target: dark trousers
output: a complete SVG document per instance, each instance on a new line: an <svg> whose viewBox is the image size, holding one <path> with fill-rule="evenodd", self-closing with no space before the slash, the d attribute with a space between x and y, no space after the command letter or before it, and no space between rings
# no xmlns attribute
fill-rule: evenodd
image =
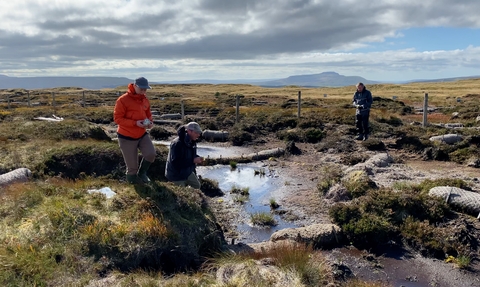
<svg viewBox="0 0 480 287"><path fill-rule="evenodd" d="M368 135L369 133L369 111L363 111L358 114L356 114L356 127L360 135Z"/></svg>

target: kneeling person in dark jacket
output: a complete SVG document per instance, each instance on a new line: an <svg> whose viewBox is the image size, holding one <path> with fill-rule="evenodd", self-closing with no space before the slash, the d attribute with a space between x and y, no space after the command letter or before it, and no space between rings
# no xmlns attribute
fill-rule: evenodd
<svg viewBox="0 0 480 287"><path fill-rule="evenodd" d="M179 128L177 132L178 136L171 143L166 165L165 175L167 179L177 185L184 186L188 185L199 190L201 185L195 171L196 165L202 163L204 159L197 154L196 140L201 136L202 131L198 123L194 122L191 122Z"/></svg>

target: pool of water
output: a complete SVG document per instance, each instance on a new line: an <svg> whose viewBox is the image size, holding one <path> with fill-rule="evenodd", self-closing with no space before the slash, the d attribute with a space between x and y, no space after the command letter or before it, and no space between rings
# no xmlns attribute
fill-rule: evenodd
<svg viewBox="0 0 480 287"><path fill-rule="evenodd" d="M230 166L219 165L211 167L197 167L197 173L203 177L218 181L220 189L225 193L223 200L233 205L238 207L239 215L235 221L236 228L240 235L241 241L245 243L259 242L268 240L273 232L286 228L290 228L297 227L294 223L283 220L279 215L271 213L270 200L274 191L284 185L284 181L272 170L267 167L263 167L253 164L238 164L236 169L232 170ZM250 220L250 215L256 213L267 213L272 214L277 224L276 226L266 227L254 226ZM247 188L249 193L247 201L243 203L234 202L234 198L239 195L230 193L232 187L236 187L240 189Z"/></svg>

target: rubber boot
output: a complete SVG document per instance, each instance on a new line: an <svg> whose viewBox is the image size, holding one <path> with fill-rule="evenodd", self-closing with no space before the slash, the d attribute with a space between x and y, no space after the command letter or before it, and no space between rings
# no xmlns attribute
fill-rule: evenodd
<svg viewBox="0 0 480 287"><path fill-rule="evenodd" d="M356 139L357 140L363 140L364 136L361 132L361 135L360 133Z"/></svg>
<svg viewBox="0 0 480 287"><path fill-rule="evenodd" d="M131 184L143 184L143 180L142 180L137 176L139 175L133 174L134 175L127 174L126 177L127 182Z"/></svg>
<svg viewBox="0 0 480 287"><path fill-rule="evenodd" d="M138 172L138 177L145 183L149 183L150 181L146 173L150 166L151 166L152 162L150 162L142 158Z"/></svg>

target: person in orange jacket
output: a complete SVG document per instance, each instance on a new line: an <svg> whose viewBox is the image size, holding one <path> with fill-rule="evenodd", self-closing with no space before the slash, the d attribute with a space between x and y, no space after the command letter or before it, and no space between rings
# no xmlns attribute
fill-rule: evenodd
<svg viewBox="0 0 480 287"><path fill-rule="evenodd" d="M114 110L114 120L118 125L117 132L119 145L126 165L126 178L128 183L139 184L148 183L150 180L147 175L147 171L155 159L156 153L155 149L147 131L145 130L153 127L153 123L149 100L145 97L147 89L151 89L146 78L141 77L134 80L134 83L129 83L127 92L117 99ZM138 164L138 151L139 149L143 157L140 164Z"/></svg>

